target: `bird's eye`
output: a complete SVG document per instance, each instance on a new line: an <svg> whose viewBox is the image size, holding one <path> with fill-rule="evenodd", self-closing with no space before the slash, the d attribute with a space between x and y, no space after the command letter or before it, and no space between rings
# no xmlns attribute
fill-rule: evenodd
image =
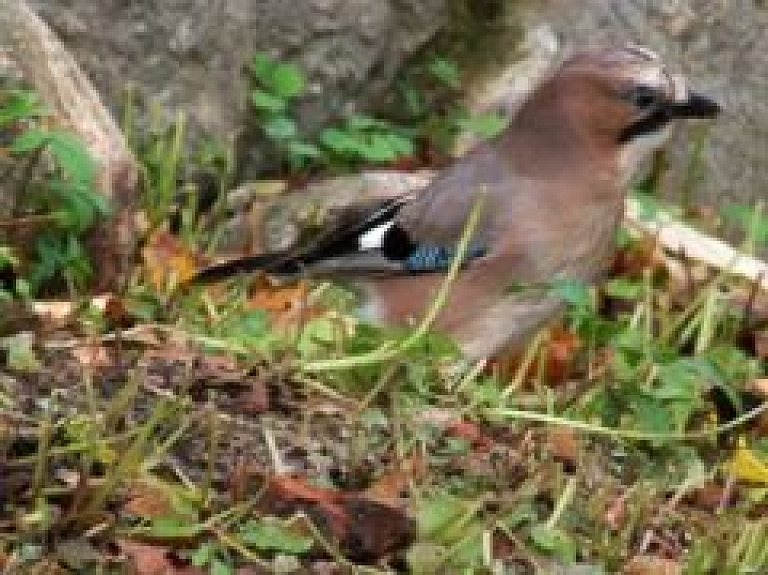
<svg viewBox="0 0 768 575"><path fill-rule="evenodd" d="M626 99L639 109L646 109L652 107L657 104L660 99L658 91L651 87L642 85L631 88L626 95Z"/></svg>

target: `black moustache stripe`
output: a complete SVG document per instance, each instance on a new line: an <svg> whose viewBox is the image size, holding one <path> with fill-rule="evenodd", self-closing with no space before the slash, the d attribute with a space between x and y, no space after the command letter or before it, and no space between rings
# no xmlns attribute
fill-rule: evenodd
<svg viewBox="0 0 768 575"><path fill-rule="evenodd" d="M673 119L673 114L670 113L666 106L660 106L655 109L647 116L629 125L620 133L619 140L619 144L624 144L638 137L659 131Z"/></svg>

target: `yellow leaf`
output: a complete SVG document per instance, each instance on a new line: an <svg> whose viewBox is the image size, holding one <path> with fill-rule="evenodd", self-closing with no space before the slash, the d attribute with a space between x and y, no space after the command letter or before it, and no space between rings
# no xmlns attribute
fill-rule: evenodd
<svg viewBox="0 0 768 575"><path fill-rule="evenodd" d="M731 459L724 464L725 469L738 479L751 482L768 484L768 465L762 460L756 456L754 452L747 447L746 442L742 437Z"/></svg>

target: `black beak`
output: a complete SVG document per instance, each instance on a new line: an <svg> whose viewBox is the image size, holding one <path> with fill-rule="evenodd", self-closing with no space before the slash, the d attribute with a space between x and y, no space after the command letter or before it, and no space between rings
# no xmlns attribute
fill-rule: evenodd
<svg viewBox="0 0 768 575"><path fill-rule="evenodd" d="M687 100L680 102L674 102L667 105L667 109L671 116L675 118L696 118L709 119L717 117L722 110L719 104L709 98L695 92L689 90Z"/></svg>

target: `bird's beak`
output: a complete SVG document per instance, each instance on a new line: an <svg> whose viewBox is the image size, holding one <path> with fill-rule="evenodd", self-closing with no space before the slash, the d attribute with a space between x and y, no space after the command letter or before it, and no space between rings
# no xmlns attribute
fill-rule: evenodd
<svg viewBox="0 0 768 575"><path fill-rule="evenodd" d="M720 105L713 100L703 95L688 89L685 99L672 102L668 106L668 110L674 118L696 118L709 119L717 117L720 113L722 109Z"/></svg>

